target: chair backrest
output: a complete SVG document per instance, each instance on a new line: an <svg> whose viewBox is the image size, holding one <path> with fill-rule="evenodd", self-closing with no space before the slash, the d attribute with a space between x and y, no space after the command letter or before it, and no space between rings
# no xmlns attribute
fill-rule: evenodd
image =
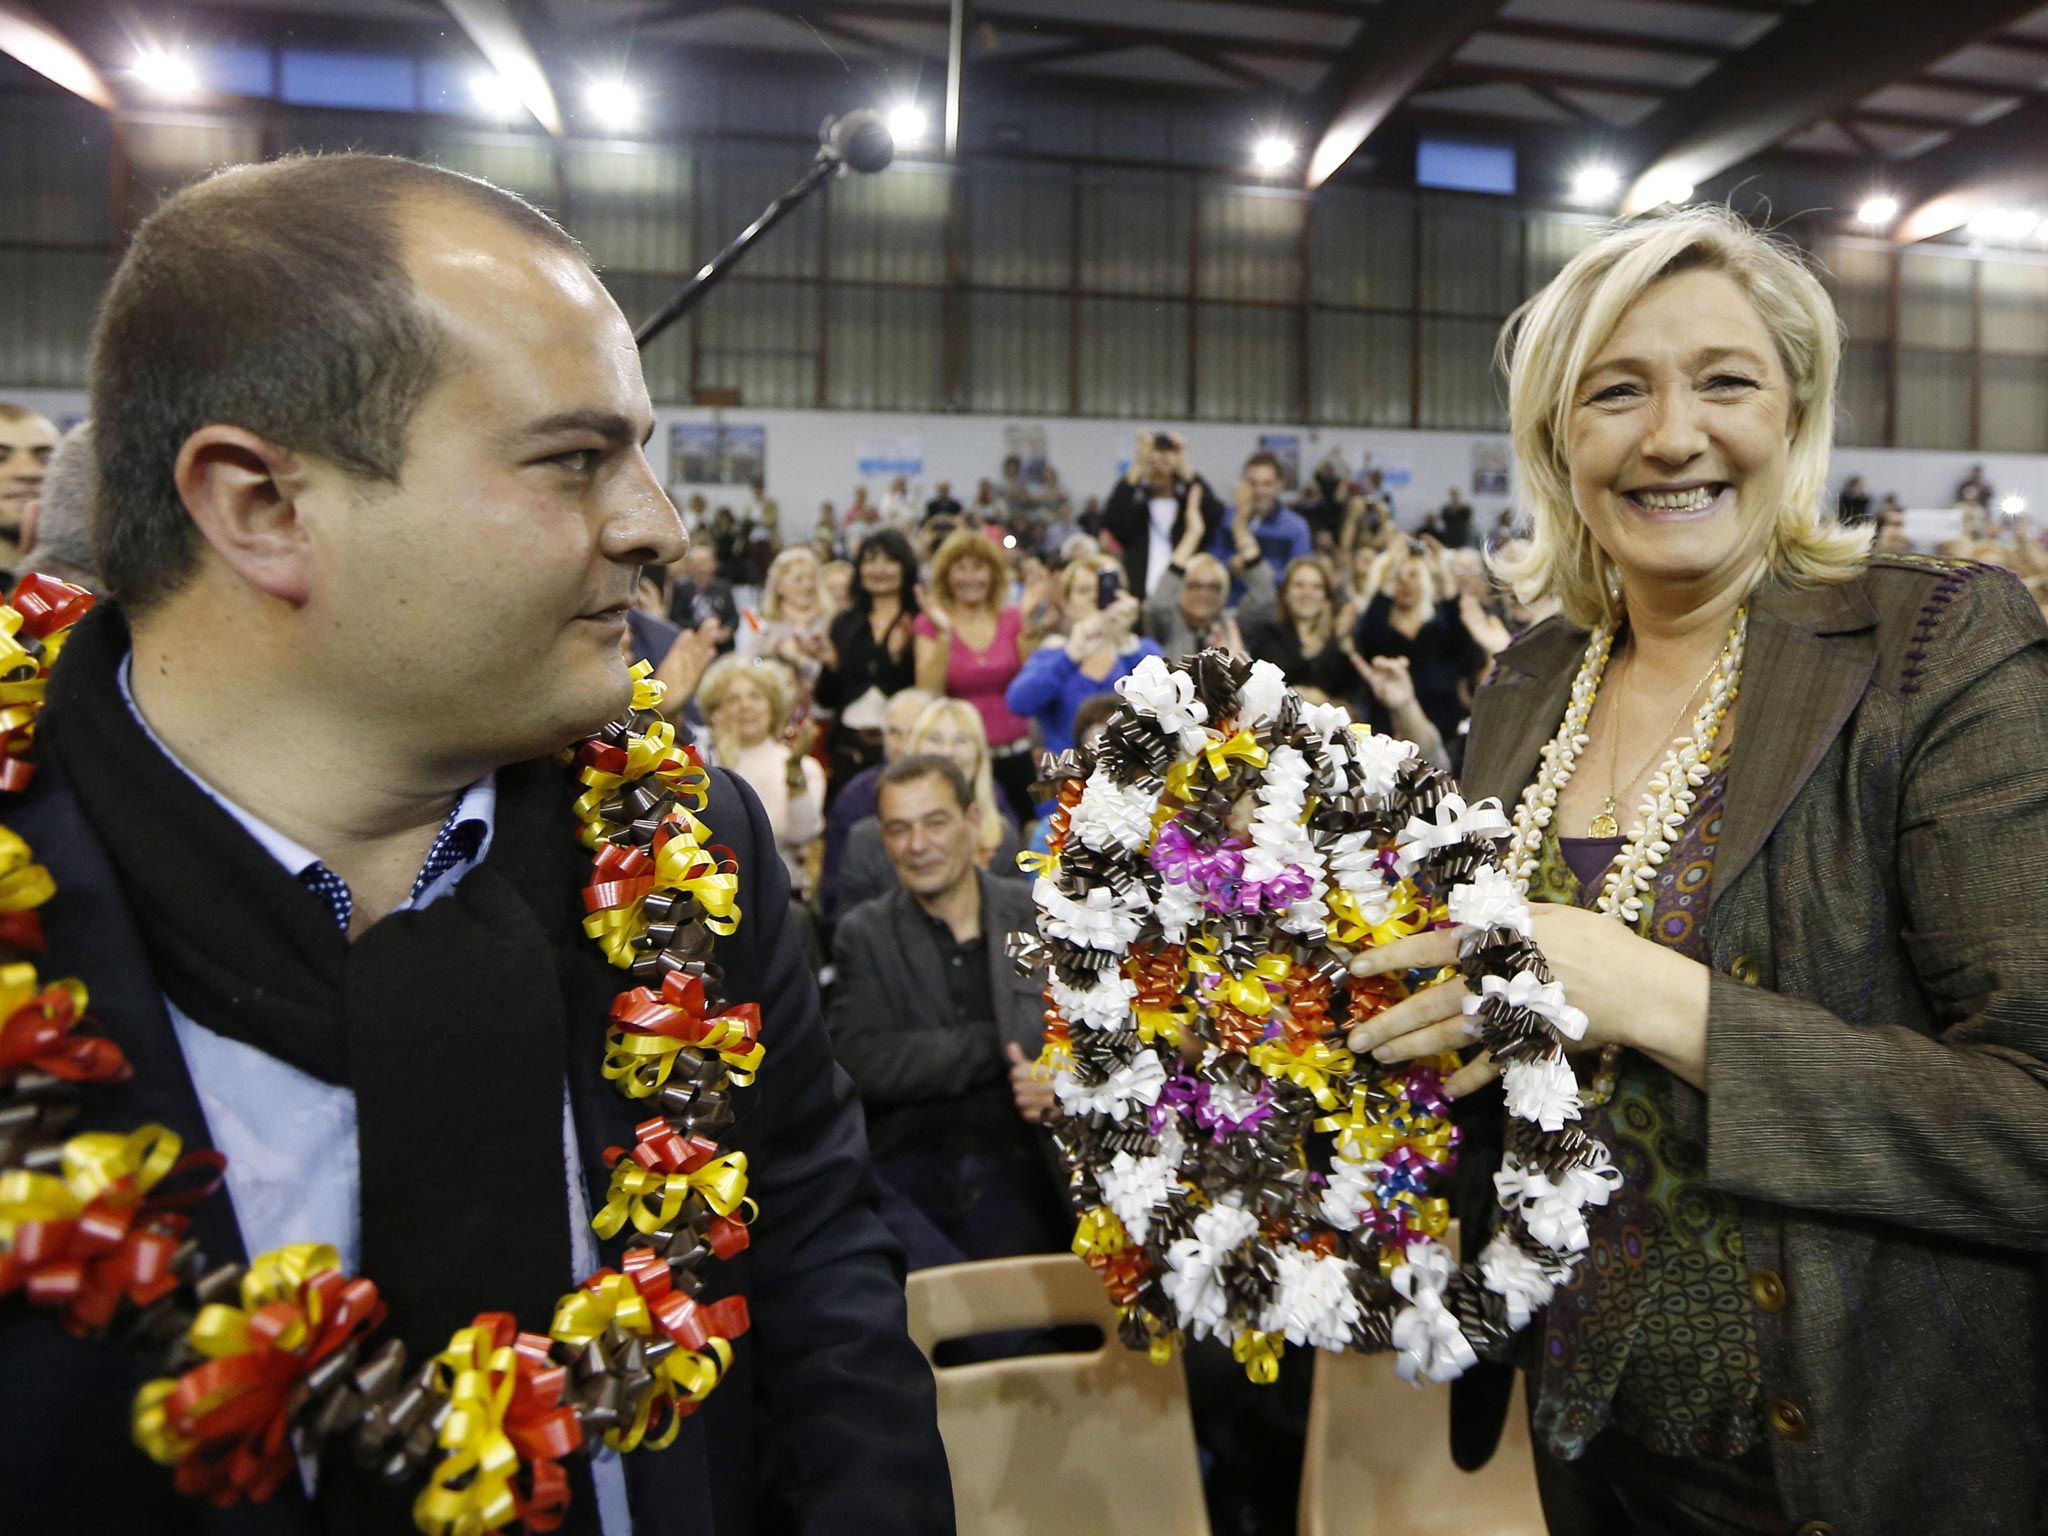
<svg viewBox="0 0 2048 1536"><path fill-rule="evenodd" d="M1464 1473L1452 1461L1449 1445L1450 1388L1412 1385L1395 1376L1393 1353L1365 1355L1318 1352L1311 1398L1299 1507L1299 1536L1542 1536L1546 1530L1537 1493L1519 1373L1500 1444L1491 1460L1477 1473Z"/></svg>
<svg viewBox="0 0 2048 1536"><path fill-rule="evenodd" d="M1009 1330L1092 1324L1103 1330L1103 1345L1087 1352L1029 1355L955 1366L935 1366L940 1425L949 1455L960 1536L1080 1536L1127 1532L1163 1536L1206 1536L1209 1531L1184 1374L1179 1361L1163 1367L1124 1347L1115 1337L1115 1314L1096 1275L1072 1255L1054 1254L966 1263L911 1272L907 1287L910 1332L929 1359L942 1341Z"/></svg>

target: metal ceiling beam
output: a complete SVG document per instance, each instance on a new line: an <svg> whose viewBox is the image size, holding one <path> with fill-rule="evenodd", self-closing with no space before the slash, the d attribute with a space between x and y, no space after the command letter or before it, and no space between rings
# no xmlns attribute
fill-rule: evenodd
<svg viewBox="0 0 2048 1536"><path fill-rule="evenodd" d="M1132 26L1086 17L1050 16L976 4L974 23L1038 38L1100 42L1111 48L1156 46L1172 50L1191 43L1245 56L1328 63L1340 56L1333 48L1278 38L1198 31L1186 28ZM950 15L943 6L912 0L692 0L678 5L653 22L641 17L640 26L698 17L726 10L751 9L785 17L810 18L823 11L846 21L876 21L923 24L943 33Z"/></svg>
<svg viewBox="0 0 2048 1536"><path fill-rule="evenodd" d="M1900 244L1916 243L1967 225L1980 212L2048 198L2048 98L2037 98L1982 127L1956 133L1950 140L1900 167L1903 181L1901 200L1907 211L1894 227L1893 239Z"/></svg>
<svg viewBox="0 0 2048 1536"><path fill-rule="evenodd" d="M1716 60L1720 60L1739 50L1729 44L1657 35L1640 34L1602 27L1496 18L1481 30L1487 34L1534 41L1630 50Z"/></svg>
<svg viewBox="0 0 2048 1536"><path fill-rule="evenodd" d="M1388 116L1474 33L1493 19L1506 0L1429 0L1397 6L1383 3L1334 65L1328 83L1314 96L1320 121L1305 177L1305 186L1313 192L1349 160Z"/></svg>
<svg viewBox="0 0 2048 1536"><path fill-rule="evenodd" d="M1506 84L1524 86L1540 92L1545 88L1602 92L1619 96L1664 100L1683 88L1635 79L1546 69L1457 62L1444 67L1428 81L1425 88L1434 89L1473 85Z"/></svg>
<svg viewBox="0 0 2048 1536"><path fill-rule="evenodd" d="M1635 132L1647 163L1620 204L1624 218L1665 202L1676 187L1699 185L1818 120L1852 108L1857 101L2039 8L2036 0L1875 0L1816 0L1790 13L1756 43L1659 108ZM1859 40L1853 49L1842 46L1849 36Z"/></svg>
<svg viewBox="0 0 2048 1536"><path fill-rule="evenodd" d="M500 78L510 86L523 106L554 138L565 138L566 127L552 88L538 56L507 0L441 0L442 4Z"/></svg>
<svg viewBox="0 0 2048 1536"><path fill-rule="evenodd" d="M19 0L0 0L0 50L54 83L111 113L119 105L111 88L83 52L52 25Z"/></svg>

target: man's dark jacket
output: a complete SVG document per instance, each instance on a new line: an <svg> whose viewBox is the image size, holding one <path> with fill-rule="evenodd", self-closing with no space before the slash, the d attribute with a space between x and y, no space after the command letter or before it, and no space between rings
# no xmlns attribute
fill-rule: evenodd
<svg viewBox="0 0 2048 1536"><path fill-rule="evenodd" d="M875 1533L951 1533L954 1516L929 1367L906 1335L900 1254L876 1215L874 1184L853 1087L834 1062L813 980L799 954L785 869L758 799L731 774L714 771L706 822L739 863L741 926L717 947L732 1002L759 1001L767 1056L755 1085L736 1094L739 1117L722 1144L746 1152L757 1217L749 1249L713 1267L706 1298L744 1292L753 1319L729 1374L667 1449L624 1457L637 1536L870 1536ZM336 1528L289 1480L268 1505L223 1511L182 1496L129 1439L129 1401L147 1374L107 1343L78 1341L9 1299L0 1318L0 1529L25 1535L229 1532L303 1536ZM178 1133L189 1151L209 1146L206 1123L107 852L53 762L45 761L26 795L0 813L54 875L59 893L42 911L49 946L42 973L85 980L99 1031L121 1044L136 1070L79 1128L127 1129L154 1120ZM606 1146L629 1145L644 1109L600 1077L608 1003L629 977L605 964L581 929L579 892L562 891L559 963L576 1038L568 1058L570 1088L591 1210L604 1206ZM192 1231L213 1263L246 1259L224 1187L195 1209ZM573 837L571 781L564 772L564 837ZM478 1284L478 1311L493 1308L486 1276ZM603 1262L617 1263L619 1240L600 1245ZM535 1218L562 1221L559 1202Z"/></svg>
<svg viewBox="0 0 2048 1536"><path fill-rule="evenodd" d="M902 886L847 910L833 939L837 979L831 1017L834 1047L873 1111L961 1094L986 1075L988 1057L1012 1042L1035 1059L1044 1040L1043 977L1019 975L1003 953L1008 934L1036 929L1030 883L980 874L983 937L988 949L996 1039L959 1029L953 1018L944 962L923 911Z"/></svg>
<svg viewBox="0 0 2048 1536"><path fill-rule="evenodd" d="M1150 557L1150 503L1155 493L1148 481L1133 483L1127 479L1117 482L1102 511L1102 529L1114 537L1120 547L1128 591L1142 600L1147 594ZM1176 546L1185 531L1191 492L1198 484L1202 490L1202 513L1209 527L1203 546L1213 550L1228 506L1219 502L1211 488L1199 477L1176 477L1173 487L1177 508L1169 541Z"/></svg>

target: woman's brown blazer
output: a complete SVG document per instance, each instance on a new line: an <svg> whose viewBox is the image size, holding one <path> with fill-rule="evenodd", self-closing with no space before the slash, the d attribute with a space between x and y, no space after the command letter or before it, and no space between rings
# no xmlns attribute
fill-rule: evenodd
<svg viewBox="0 0 2048 1536"><path fill-rule="evenodd" d="M1856 581L1806 590L1764 589L1753 600L1705 939L1711 969L1706 1093L1678 1086L1680 1126L1708 1147L1707 1182L1740 1199L1774 1462L1789 1531L1831 1528L1839 1533L2032 1532L2048 1529L2048 630L2027 591L2008 573L1962 562L1876 556ZM1467 795L1516 802L1560 719L1587 636L1554 618L1510 646L1476 700L1464 766ZM1454 1432L1466 1448L1493 1438L1501 1399L1477 1380L1460 1392Z"/></svg>

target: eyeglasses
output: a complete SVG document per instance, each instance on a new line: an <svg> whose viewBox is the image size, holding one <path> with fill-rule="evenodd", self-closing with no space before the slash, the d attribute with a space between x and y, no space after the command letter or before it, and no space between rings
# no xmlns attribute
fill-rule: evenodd
<svg viewBox="0 0 2048 1536"><path fill-rule="evenodd" d="M1184 581L1183 590L1194 591L1222 591L1227 590L1227 583L1213 580L1203 580L1199 581Z"/></svg>

